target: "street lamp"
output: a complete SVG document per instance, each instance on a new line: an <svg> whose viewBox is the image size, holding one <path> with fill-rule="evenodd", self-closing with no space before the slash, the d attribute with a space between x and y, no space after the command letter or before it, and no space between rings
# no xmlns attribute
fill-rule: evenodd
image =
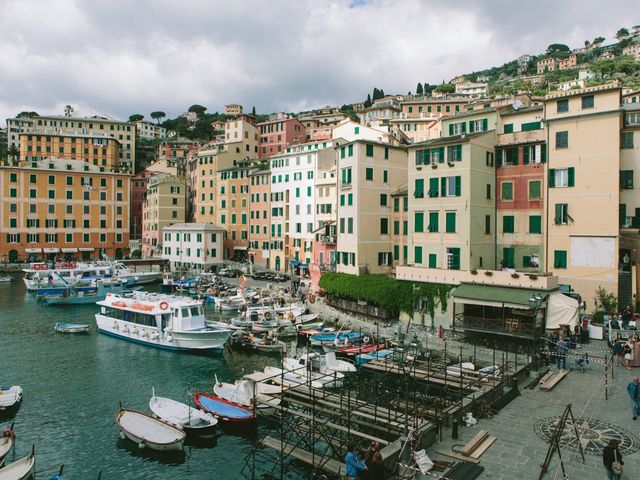
<svg viewBox="0 0 640 480"><path fill-rule="evenodd" d="M542 303L542 297L538 294L534 294L536 295L532 295L529 299L529 305L531 309L535 311L536 315Z"/></svg>

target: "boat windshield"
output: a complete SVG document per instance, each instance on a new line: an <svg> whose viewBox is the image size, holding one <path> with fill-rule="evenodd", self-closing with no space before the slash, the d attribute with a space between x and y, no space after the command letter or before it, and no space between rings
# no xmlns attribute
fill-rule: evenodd
<svg viewBox="0 0 640 480"><path fill-rule="evenodd" d="M111 318L125 321L147 326L157 327L156 315L137 311L122 310L120 309L107 307L103 307L102 314Z"/></svg>

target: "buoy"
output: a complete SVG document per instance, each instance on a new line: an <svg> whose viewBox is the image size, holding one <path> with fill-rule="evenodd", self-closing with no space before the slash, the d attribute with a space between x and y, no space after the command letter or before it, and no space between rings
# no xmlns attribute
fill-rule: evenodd
<svg viewBox="0 0 640 480"><path fill-rule="evenodd" d="M147 336L147 332L145 330L141 330L140 335L141 337L145 337Z"/></svg>
<svg viewBox="0 0 640 480"><path fill-rule="evenodd" d="M136 335L138 332L138 330L134 328L132 329L131 330L131 334Z"/></svg>
<svg viewBox="0 0 640 480"><path fill-rule="evenodd" d="M169 306L169 304L165 301L164 301L160 303L159 306L161 310L167 310Z"/></svg>
<svg viewBox="0 0 640 480"><path fill-rule="evenodd" d="M173 337L170 335L169 334L166 338L167 342L171 342L173 341Z"/></svg>

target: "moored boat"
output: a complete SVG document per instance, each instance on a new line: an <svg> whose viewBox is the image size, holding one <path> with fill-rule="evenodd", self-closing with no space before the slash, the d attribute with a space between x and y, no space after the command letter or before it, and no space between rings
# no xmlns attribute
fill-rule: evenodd
<svg viewBox="0 0 640 480"><path fill-rule="evenodd" d="M335 346L339 346L340 344L347 345L354 340L364 336L362 333L349 331L344 331L342 332L314 334L309 337L312 345L317 346L322 346L326 345Z"/></svg>
<svg viewBox="0 0 640 480"><path fill-rule="evenodd" d="M0 480L27 480L32 478L35 472L35 450L33 447L31 454L5 466L0 469Z"/></svg>
<svg viewBox="0 0 640 480"><path fill-rule="evenodd" d="M216 382L213 389L214 393L219 397L232 402L254 410L257 414L264 415L273 415L276 411L276 407L280 404L281 400L261 392L259 385L252 381L246 378L238 380L233 384L221 382L220 383L216 375ZM282 391L281 387L271 386L271 388L279 393Z"/></svg>
<svg viewBox="0 0 640 480"><path fill-rule="evenodd" d="M303 376L296 372L291 371L287 369L282 369L268 366L264 368L264 372L270 381L276 384L291 387L296 387L302 385L306 385L315 388L322 389L324 385L320 382L307 376Z"/></svg>
<svg viewBox="0 0 640 480"><path fill-rule="evenodd" d="M105 299L108 294L124 294L129 286L125 281L104 280L92 282L90 286L81 288L75 285L70 285L59 294L45 294L44 301L48 304L61 305L91 304Z"/></svg>
<svg viewBox="0 0 640 480"><path fill-rule="evenodd" d="M201 301L185 297L138 292L128 296L108 294L104 301L96 302L101 308L101 312L95 315L99 332L138 343L165 349L186 351L190 350L220 352L230 337L230 331L227 327L215 322L205 323L205 317Z"/></svg>
<svg viewBox="0 0 640 480"><path fill-rule="evenodd" d="M293 358L283 358L283 368L303 378L306 384L308 380L320 383L325 388L338 388L343 386L344 374L340 372L328 369L324 357L313 352L308 354L304 355L297 359Z"/></svg>
<svg viewBox="0 0 640 480"><path fill-rule="evenodd" d="M241 405L213 395L201 392L196 392L194 396L194 401L200 409L224 421L231 422L247 422L256 418L255 413L250 409Z"/></svg>
<svg viewBox="0 0 640 480"><path fill-rule="evenodd" d="M90 329L90 324L75 324L59 322L54 325L55 331L61 333L88 333Z"/></svg>
<svg viewBox="0 0 640 480"><path fill-rule="evenodd" d="M0 283L8 282L12 282L14 278L8 275L7 275L5 276L0 276Z"/></svg>
<svg viewBox="0 0 640 480"><path fill-rule="evenodd" d="M23 391L21 386L8 386L0 385L0 414L10 412L18 407L22 399L22 395Z"/></svg>
<svg viewBox="0 0 640 480"><path fill-rule="evenodd" d="M374 360L381 360L394 354L394 349L381 349L371 352L367 353L355 354L355 361L356 365L362 365L370 362Z"/></svg>
<svg viewBox="0 0 640 480"><path fill-rule="evenodd" d="M120 409L116 417L116 422L121 431L120 434L123 439L127 438L135 443L141 448L147 447L153 450L160 451L180 451L182 449L186 435L184 431L168 422L134 410Z"/></svg>
<svg viewBox="0 0 640 480"><path fill-rule="evenodd" d="M4 430L0 438L0 468L4 463L5 459L13 447L15 443L15 434L13 430L13 423L10 428Z"/></svg>
<svg viewBox="0 0 640 480"><path fill-rule="evenodd" d="M158 417L181 428L189 435L197 436L201 438L210 438L216 435L216 428L218 421L215 417L203 411L169 398L155 396L155 391L154 389L149 404L150 410Z"/></svg>

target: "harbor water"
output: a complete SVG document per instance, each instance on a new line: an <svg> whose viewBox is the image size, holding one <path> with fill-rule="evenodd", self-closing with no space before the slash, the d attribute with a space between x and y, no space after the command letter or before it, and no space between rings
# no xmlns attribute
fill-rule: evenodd
<svg viewBox="0 0 640 480"><path fill-rule="evenodd" d="M156 394L187 403L189 393L196 389L211 391L216 374L221 381L232 382L243 375L278 363L278 358L256 354L250 355L229 350L217 355L202 355L178 353L139 345L100 334L95 329L94 315L98 309L96 305L50 306L40 303L27 292L19 274L12 283L0 284L0 384L23 386L24 397L21 407L12 420L0 419L0 429L8 428L14 420L17 439L16 458L27 455L35 444L37 480L48 479L64 464L64 480L97 479L102 470L102 480L183 479L196 478L239 479L244 462L251 450L256 434L224 431L212 442L199 446L187 445L181 455L151 454L120 438L114 419L120 405L149 413L148 403L154 386ZM93 325L89 335L66 335L53 332L55 322L86 323Z"/></svg>

